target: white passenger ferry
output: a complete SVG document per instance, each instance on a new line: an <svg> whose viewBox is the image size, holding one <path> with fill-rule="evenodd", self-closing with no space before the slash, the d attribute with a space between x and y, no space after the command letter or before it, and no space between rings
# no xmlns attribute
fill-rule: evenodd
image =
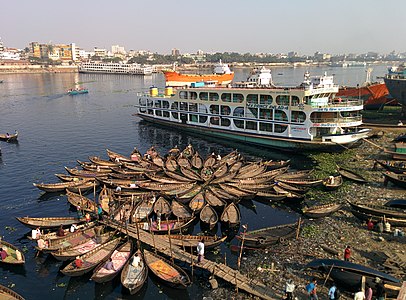
<svg viewBox="0 0 406 300"><path fill-rule="evenodd" d="M152 74L153 70L153 66L143 66L139 64L135 64L113 63L105 63L88 62L79 64L79 73L93 73L116 74L140 75L148 75Z"/></svg>
<svg viewBox="0 0 406 300"><path fill-rule="evenodd" d="M369 130L358 128L362 123L361 111L363 107L362 100L348 101L336 100L335 95L338 91L338 86L334 84L332 76L311 77L307 71L303 83L296 87L277 87L272 84L272 78L269 70L262 69L250 77L248 81L237 83L233 86L223 87L215 87L198 84L174 90L170 87L166 87L164 93L159 93L158 88L152 87L149 94L138 95L137 103L138 115L144 120L202 134L253 144L290 150L300 149L311 150L325 150L342 149L351 145L368 136Z"/></svg>

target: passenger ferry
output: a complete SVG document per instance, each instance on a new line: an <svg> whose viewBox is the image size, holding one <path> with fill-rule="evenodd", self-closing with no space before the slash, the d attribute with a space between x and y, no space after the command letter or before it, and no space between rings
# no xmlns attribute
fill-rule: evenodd
<svg viewBox="0 0 406 300"><path fill-rule="evenodd" d="M116 74L140 75L148 75L152 74L153 70L153 66L143 66L139 64L135 64L113 63L105 63L88 62L79 64L79 73L93 73Z"/></svg>
<svg viewBox="0 0 406 300"><path fill-rule="evenodd" d="M137 100L138 116L147 121L224 139L229 139L241 142L289 150L332 150L343 149L353 145L361 139L367 137L370 130L358 128L362 123L361 111L363 107L362 100L336 100L335 95L338 91L338 86L333 83L333 76L324 76L312 77L306 72L302 83L295 87L277 87L273 85L270 70L263 68L251 76L247 82L241 82L225 87L207 85L179 88L175 90L171 87L166 87L164 93L160 93L156 87L151 88L149 94L139 94Z"/></svg>

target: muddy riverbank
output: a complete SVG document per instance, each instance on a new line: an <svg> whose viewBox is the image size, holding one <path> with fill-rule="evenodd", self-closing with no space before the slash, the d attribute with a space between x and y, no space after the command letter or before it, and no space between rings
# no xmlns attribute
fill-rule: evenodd
<svg viewBox="0 0 406 300"><path fill-rule="evenodd" d="M241 272L251 278L259 279L270 287L282 298L282 291L287 280L292 279L297 286L296 295L299 299L307 299L305 288L306 284L314 277L318 278L319 287L318 292L320 299L327 299L328 289L332 281L327 281L325 285L326 274L318 273L304 268L307 263L317 258L337 258L342 259L346 245L350 245L352 249L351 261L389 273L382 263L389 257L406 254L406 237L396 237L388 233L381 234L375 231L368 231L365 224L353 216L346 204L342 209L331 216L316 220L303 219L307 222L302 228L298 239L288 240L264 250L244 252L241 267ZM382 204L389 200L396 199L406 199L406 191L391 184L384 186L382 173L384 170L380 168L374 169L374 159L390 159L380 149L364 141L357 149L347 150L341 154L325 154L315 155L314 159L324 166L320 166L318 172L324 172L329 169L329 164L333 165L337 163L355 170L368 179L368 184L359 184L348 181L337 191L327 192L317 189L311 191L301 205L313 205L334 202L345 204L347 200L367 203ZM244 293L236 293L233 287L220 284L220 288L212 291L207 295L208 299L248 299L253 297ZM383 137L371 141L377 145L387 147L394 138L399 135L399 131L385 129ZM321 244L338 252L338 256L324 251ZM404 268L399 274L393 274L397 278L405 280ZM353 295L345 294L343 299L352 299ZM289 209L297 210L301 207L294 207Z"/></svg>

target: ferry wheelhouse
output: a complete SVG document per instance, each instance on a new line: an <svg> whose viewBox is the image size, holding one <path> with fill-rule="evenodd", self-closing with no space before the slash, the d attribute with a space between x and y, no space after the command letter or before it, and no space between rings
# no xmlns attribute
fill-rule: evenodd
<svg viewBox="0 0 406 300"><path fill-rule="evenodd" d="M272 80L268 70L263 69L251 76L247 82L242 82L226 87L217 87L195 85L174 90L170 87L165 88L165 93L159 93L158 88L151 88L150 94L139 94L137 100L138 116L147 121L191 131L206 135L230 139L247 143L289 150L301 149L310 150L329 150L345 148L368 136L369 129L358 129L362 122L361 111L363 107L362 100L335 100L335 95L338 91L338 86L334 84L332 76L325 76L311 77L307 71L303 83L295 87L277 87L272 84ZM268 77L269 81L263 80L264 75Z"/></svg>
<svg viewBox="0 0 406 300"><path fill-rule="evenodd" d="M91 62L87 62L79 65L79 73L94 73L113 74L117 74L140 75L148 75L152 74L153 70L152 66L143 66L139 64L135 64L113 63L103 63Z"/></svg>

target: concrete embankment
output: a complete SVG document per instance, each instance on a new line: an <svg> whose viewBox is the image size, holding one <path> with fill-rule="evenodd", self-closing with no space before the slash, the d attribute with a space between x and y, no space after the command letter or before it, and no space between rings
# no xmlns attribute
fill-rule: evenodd
<svg viewBox="0 0 406 300"><path fill-rule="evenodd" d="M16 73L74 73L78 72L78 67L76 66L53 66L33 65L0 65L0 73L6 74L5 73L11 74Z"/></svg>

